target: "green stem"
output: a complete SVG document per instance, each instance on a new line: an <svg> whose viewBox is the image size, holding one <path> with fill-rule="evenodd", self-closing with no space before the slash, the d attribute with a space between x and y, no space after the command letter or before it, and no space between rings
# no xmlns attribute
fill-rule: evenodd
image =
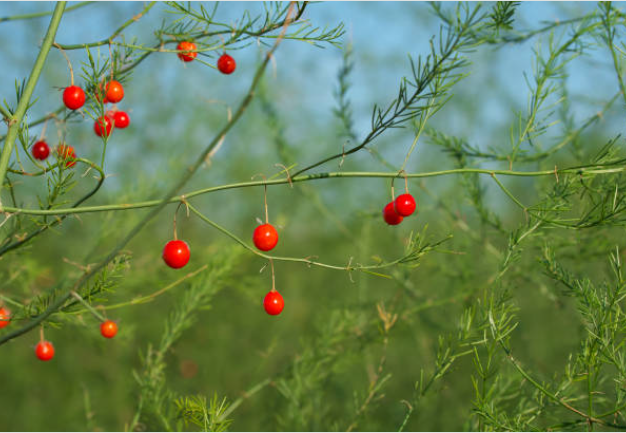
<svg viewBox="0 0 626 433"><path fill-rule="evenodd" d="M102 322L106 321L106 318L99 313L76 292L72 291L71 295L75 298L90 312L99 320Z"/></svg>
<svg viewBox="0 0 626 433"><path fill-rule="evenodd" d="M65 214L53 221L53 222L42 225L38 229L17 241L7 245L2 246L0 249L0 256L1 256L9 251L19 247L53 226L61 223L69 214ZM83 158L77 158L76 161L85 164L99 172L100 176L95 187L83 196L72 205L72 208L76 208L98 192L101 187L105 179L105 175L102 169L90 161ZM62 161L54 165L56 166L63 163Z"/></svg>
<svg viewBox="0 0 626 433"><path fill-rule="evenodd" d="M584 418L589 422L595 422L604 425L610 425L602 420L589 415L575 408L565 401L549 391L526 372L512 355L508 349L500 341L500 345L506 354L508 359L520 374L537 389L546 396L566 409Z"/></svg>
<svg viewBox="0 0 626 433"><path fill-rule="evenodd" d="M10 119L9 124L9 128L3 149L0 158L0 194L3 187L9 161L22 121L28 107L37 82L42 71L48 54L52 45L66 5L65 1L56 4L49 26L38 55L14 114Z"/></svg>
<svg viewBox="0 0 626 433"><path fill-rule="evenodd" d="M65 45L59 44L54 48L66 50L78 49L101 46L110 44L115 45L129 46L131 45L114 43L111 41L118 36L124 30L131 25L136 22L156 4L156 0L148 4L139 14L135 15L130 19L123 24L111 34L111 36L95 43L85 44Z"/></svg>
<svg viewBox="0 0 626 433"><path fill-rule="evenodd" d="M385 268L393 266L401 262L407 258L405 256L390 262L380 263L382 264L364 266L359 264L353 265L349 264L344 266L331 265L311 260L308 258L286 257L280 256L273 256L262 253L248 244L240 238L225 228L216 223L205 216L188 202L187 207L202 220L226 235L249 251L256 255L266 259L272 260L303 263L309 265L317 266L329 269L345 271L353 271Z"/></svg>
<svg viewBox="0 0 626 433"><path fill-rule="evenodd" d="M161 295L176 287L191 278L207 270L209 266L206 264L196 270L191 272L179 279L167 285L156 292L142 297L130 299L130 301L104 306L100 309L106 310L110 310L122 308L129 306L148 303L152 301ZM72 312L74 314L81 314L86 312L88 310L77 310Z"/></svg>
<svg viewBox="0 0 626 433"><path fill-rule="evenodd" d="M1 105L0 106L0 115L1 113L3 117L5 122L9 122L13 117L13 115L6 109Z"/></svg>
<svg viewBox="0 0 626 433"><path fill-rule="evenodd" d="M244 394L232 403L224 412L219 419L221 421L225 420L235 410L247 399L251 397L263 389L272 382L270 378L266 378L266 379L260 382L248 390L244 392Z"/></svg>
<svg viewBox="0 0 626 433"><path fill-rule="evenodd" d="M67 51L79 49L96 47L111 44L127 47L132 45L121 43L112 43L111 40L127 27L135 21L135 16L113 33L111 37L102 40L84 44L66 44L68 45L59 44L60 48ZM296 16L290 19L288 18L278 23L263 28L257 31L242 31L241 33L251 38L264 36L265 34L290 24L300 19L308 3L304 1L304 5L298 11ZM178 39L168 39L161 42L152 48L144 46L131 46L137 50L142 50L148 53L157 52L170 52L175 53L179 51L175 50L163 50L162 46L166 44L176 44L181 41ZM221 31L207 32L205 31L198 34L192 35L191 39L198 40L209 38L222 35L228 35L233 33L233 29L229 28ZM140 15L145 13L157 2L152 2ZM199 49L195 51L199 52L208 51L215 48L208 49ZM224 45L220 43L220 47Z"/></svg>
<svg viewBox="0 0 626 433"><path fill-rule="evenodd" d="M58 114L64 111L67 108L63 105L62 105L54 111L48 114L47 115L29 123L28 126L29 129L42 123L49 119L54 117ZM0 136L0 142L4 140L6 137L6 135L2 136Z"/></svg>
<svg viewBox="0 0 626 433"><path fill-rule="evenodd" d="M10 21L22 20L38 18L46 16L53 14L53 12L47 11L45 12L40 12L28 14L0 17L0 23ZM72 6L65 9L65 13L75 10L88 5L95 2L91 1L84 1Z"/></svg>
<svg viewBox="0 0 626 433"><path fill-rule="evenodd" d="M397 178L399 173L395 172L334 172L318 173L293 177L290 180L286 178L241 182L206 188L170 198L167 203L179 203L183 198L188 199L201 195L224 190L270 185L278 185L303 182L317 180L337 178ZM568 174L587 175L618 173L626 171L626 166L614 166L595 165L584 167L576 167L554 170L531 171L525 172L521 171L466 168L407 174L407 178L425 178L468 173L492 175L497 182L495 175L526 177L551 176ZM34 215L60 215L67 214L125 210L154 207L160 204L162 200L151 200L134 203L116 204L84 207L78 208L66 208L46 210L38 209L29 209L5 206L3 211Z"/></svg>

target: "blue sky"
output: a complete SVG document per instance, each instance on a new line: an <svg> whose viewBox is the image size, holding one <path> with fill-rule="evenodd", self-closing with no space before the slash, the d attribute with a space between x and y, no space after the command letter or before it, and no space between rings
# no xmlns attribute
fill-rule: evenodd
<svg viewBox="0 0 626 433"><path fill-rule="evenodd" d="M351 80L353 84L349 94L353 104L357 130L362 137L368 130L372 104L387 104L395 95L401 78L410 74L407 57L428 53L428 39L438 31L428 4L403 2L335 2L310 5L306 16L317 26L333 26L343 21L346 29L345 40L352 40L356 64ZM528 91L523 74L532 75L532 46L536 41L495 50L487 46L469 56L473 62L470 76L454 88L459 97L477 101L476 111L471 118L454 108L454 101L434 119L434 123L448 133L464 136L481 147L498 144L511 119L512 111L509 101L524 112L528 102ZM178 91L192 85L194 97L232 101L247 87L258 58L259 50L253 46L237 52L238 72L227 79L199 64L184 65L171 54L160 54L136 69L133 86L124 102L133 109L131 116L134 125L150 124L146 94L153 109L170 109L172 124L167 131L175 135L176 128L184 128L185 114ZM302 109L316 116L308 116L306 126L323 129L333 120L330 109L336 105L333 96L342 55L339 49L329 46L325 50L296 42L285 42L276 55L278 74L273 80L282 90L281 99L285 112L292 115ZM49 19L39 18L34 20L0 23L0 40L7 41L0 50L0 96L12 100L14 93L14 79L27 76L36 54L36 45L43 35ZM140 2L102 2L79 9L64 16L57 38L60 43L74 43L98 40L109 36L111 31L143 8ZM577 119L582 119L600 109L596 99L602 99L616 90L616 82L605 52L599 47L589 60L577 62L568 70ZM536 28L544 23L594 9L595 3L572 3L532 2L523 4L516 13L518 29ZM69 85L68 70L60 53L52 51L43 79L35 91L40 100L33 110L35 117L58 106L61 96L55 88ZM153 43L152 29L164 19L173 19L160 4L125 32L126 37L137 36L140 42ZM0 16L20 14L54 8L52 2L0 2ZM245 10L261 11L261 3L221 3L218 16L223 20L232 22ZM75 66L86 59L80 50L69 53ZM78 133L80 139L96 140L89 127ZM622 125L610 124L617 133ZM141 139L129 134L129 141ZM490 135L488 131L497 131L500 135ZM105 46L103 56L109 55Z"/></svg>

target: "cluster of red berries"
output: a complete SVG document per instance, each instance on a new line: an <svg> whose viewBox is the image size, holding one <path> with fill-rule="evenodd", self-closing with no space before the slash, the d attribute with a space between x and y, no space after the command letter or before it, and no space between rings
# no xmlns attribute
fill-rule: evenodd
<svg viewBox="0 0 626 433"><path fill-rule="evenodd" d="M177 50L182 51L178 55L179 59L186 63L194 60L198 54L196 50L197 46L194 42L188 41L182 41L177 46ZM218 58L217 67L220 72L227 75L232 74L236 68L236 61L229 55L224 53Z"/></svg>
<svg viewBox="0 0 626 433"><path fill-rule="evenodd" d="M58 160L65 161L65 165L68 169L76 164L75 160L77 157L73 147L65 144L60 144L57 148L57 154ZM34 158L42 161L46 159L50 153L50 149L45 139L41 139L35 142L31 150L32 154Z"/></svg>
<svg viewBox="0 0 626 433"><path fill-rule="evenodd" d="M112 110L108 110L105 115L98 118L94 124L94 131L97 136L102 137L109 137L114 127L115 128L123 129L129 126L130 122L130 118L126 112L119 110L116 107ZM122 84L115 80L111 80L106 86L104 90L102 90L102 83L100 86L101 95L97 95L97 99L103 98L103 104L112 103L116 104L122 100L124 96L124 90Z"/></svg>
<svg viewBox="0 0 626 433"><path fill-rule="evenodd" d="M103 136L108 137L114 127L122 129L127 127L130 123L128 113L116 109L110 110L103 116L97 119L94 124L94 132L99 137ZM116 104L124 98L124 89L121 83L115 79L109 82L100 84L96 98L98 100L102 100L103 104L112 103ZM63 101L66 107L71 110L76 110L82 107L86 100L85 92L79 86L71 85L64 90L63 97Z"/></svg>
<svg viewBox="0 0 626 433"><path fill-rule="evenodd" d="M166 243L162 253L162 257L165 263L170 267L176 269L184 267L190 261L190 248L186 241L175 239ZM267 223L258 226L254 231L253 236L253 244L260 250L266 252L271 250L278 244L278 234L275 228L271 224ZM271 315L277 315L281 313L284 307L284 300L280 293L273 289L265 295L263 303L265 311Z"/></svg>
<svg viewBox="0 0 626 433"><path fill-rule="evenodd" d="M109 110L105 115L97 119L94 124L94 131L97 136L103 136L108 137L111 133L113 127L123 129L129 126L130 122L130 118L126 112L114 108L113 110ZM66 88L63 93L63 101L65 106L71 110L77 110L85 104L86 98L84 90L80 87L72 84ZM107 84L103 95L103 103L116 103L122 100L124 96L124 90L122 84L115 80ZM64 161L67 168L74 167L77 156L73 147L65 144L62 144L57 147L57 156L59 160ZM31 150L32 156L36 159L42 161L46 160L50 154L50 147L43 138L35 142ZM96 95L96 99L100 100L100 95ZM102 92L102 83L100 89Z"/></svg>
<svg viewBox="0 0 626 433"><path fill-rule="evenodd" d="M130 125L130 119L128 113L114 108L95 120L93 128L95 134L100 137L109 137L114 128L124 129ZM101 83L95 96L98 101L102 100L103 104L112 103L116 104L124 98L124 89L120 81L112 80L107 83ZM64 105L71 110L78 110L86 103L86 95L83 89L73 83L64 89L63 96ZM198 56L196 43L189 41L181 41L176 48L181 51L177 56L184 62L191 62ZM217 69L224 74L232 74L236 68L236 61L229 55L224 53L218 58ZM71 167L75 165L76 154L72 147L64 144L58 147L57 151L59 159L66 161L66 167ZM45 140L41 139L34 144L31 150L33 157L38 160L43 161L47 159L51 151Z"/></svg>
<svg viewBox="0 0 626 433"><path fill-rule="evenodd" d="M383 210L383 217L386 223L390 225L397 225L401 223L405 217L412 215L416 209L416 204L415 200L411 194L406 193L400 195L393 201L386 205Z"/></svg>
<svg viewBox="0 0 626 433"><path fill-rule="evenodd" d="M37 358L43 361L50 361L54 356L56 352L52 343L42 338L35 348L35 353ZM102 336L109 339L114 338L118 331L118 327L117 323L111 320L106 320L100 324L100 331ZM0 329L1 329L9 325L11 321L11 312L8 308L4 307L0 307Z"/></svg>

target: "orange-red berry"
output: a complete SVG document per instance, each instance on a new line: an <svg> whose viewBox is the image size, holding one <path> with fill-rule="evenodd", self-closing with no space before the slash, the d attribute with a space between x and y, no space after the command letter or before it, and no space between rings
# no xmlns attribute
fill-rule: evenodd
<svg viewBox="0 0 626 433"><path fill-rule="evenodd" d="M42 161L46 159L49 155L50 151L49 147L45 140L40 140L35 143L34 144L31 150L32 154L35 159L42 160Z"/></svg>
<svg viewBox="0 0 626 433"><path fill-rule="evenodd" d="M97 136L102 137L102 136L109 137L111 133L113 126L113 120L107 115L100 117L95 121L94 126L94 131Z"/></svg>
<svg viewBox="0 0 626 433"><path fill-rule="evenodd" d="M51 342L46 341L42 341L37 344L35 349L35 353L37 358L43 361L47 361L51 360L54 356L55 350Z"/></svg>
<svg viewBox="0 0 626 433"><path fill-rule="evenodd" d="M198 52L189 52L197 49L196 44L190 41L181 41L177 46L177 50L183 50L183 52L178 53L178 57L185 62L190 62L194 60L197 56Z"/></svg>
<svg viewBox="0 0 626 433"><path fill-rule="evenodd" d="M114 126L117 128L123 129L129 126L130 122L130 121L129 117L127 113L123 111L117 111L113 114Z"/></svg>
<svg viewBox="0 0 626 433"><path fill-rule="evenodd" d="M268 251L273 249L277 245L278 239L278 234L275 228L270 224L264 224L259 226L254 230L253 237L253 241L255 245L259 250L264 251Z"/></svg>
<svg viewBox="0 0 626 433"><path fill-rule="evenodd" d="M217 66L219 71L225 74L231 74L235 71L236 67L236 63L233 57L227 54L223 54L218 60Z"/></svg>
<svg viewBox="0 0 626 433"><path fill-rule="evenodd" d="M58 159L63 160L61 161L66 161L65 166L68 168L72 167L76 164L75 160L77 156L72 146L62 144L57 147L57 153Z"/></svg>
<svg viewBox="0 0 626 433"><path fill-rule="evenodd" d="M184 267L188 262L190 258L190 250L189 245L185 242L181 240L173 240L168 242L165 246L163 250L162 257L166 264L172 268L176 269Z"/></svg>
<svg viewBox="0 0 626 433"><path fill-rule="evenodd" d="M4 328L10 324L11 315L11 311L5 307L0 307L0 329Z"/></svg>
<svg viewBox="0 0 626 433"><path fill-rule="evenodd" d="M72 110L76 110L84 105L86 97L83 89L78 86L72 85L64 89L63 96L63 101L66 107Z"/></svg>
<svg viewBox="0 0 626 433"><path fill-rule="evenodd" d="M277 290L273 290L268 292L265 297L263 303L265 311L270 315L277 315L281 313L284 307L284 300L281 294Z"/></svg>
<svg viewBox="0 0 626 433"><path fill-rule="evenodd" d="M116 323L114 321L110 320L105 320L107 321L102 322L100 326L101 335L106 338L114 338L118 331L118 327Z"/></svg>
<svg viewBox="0 0 626 433"><path fill-rule="evenodd" d="M394 209L399 216L405 217L410 216L414 212L416 208L416 204L415 200L411 194L406 193L398 196L394 202Z"/></svg>
<svg viewBox="0 0 626 433"><path fill-rule="evenodd" d="M386 223L390 225L398 225L403 221L404 217L396 213L394 206L394 202L390 202L384 207L383 212L383 217Z"/></svg>
<svg viewBox="0 0 626 433"><path fill-rule="evenodd" d="M115 80L113 80L106 84L106 88L104 104L107 102L116 103L120 102L124 96L124 90L122 84Z"/></svg>

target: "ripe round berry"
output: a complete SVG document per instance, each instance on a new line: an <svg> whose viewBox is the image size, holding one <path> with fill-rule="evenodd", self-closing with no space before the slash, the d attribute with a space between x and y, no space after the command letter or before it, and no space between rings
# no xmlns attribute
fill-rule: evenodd
<svg viewBox="0 0 626 433"><path fill-rule="evenodd" d="M394 209L399 216L405 217L410 216L414 212L416 208L416 204L415 200L411 194L406 193L398 196L394 202Z"/></svg>
<svg viewBox="0 0 626 433"><path fill-rule="evenodd" d="M277 291L274 290L267 293L264 299L263 303L265 311L270 315L277 315L281 313L284 307L284 300L281 294Z"/></svg>
<svg viewBox="0 0 626 433"><path fill-rule="evenodd" d="M113 122L110 117L105 115L97 119L94 124L94 131L96 135L100 137L104 135L105 137L109 137L111 133L113 126Z"/></svg>
<svg viewBox="0 0 626 433"><path fill-rule="evenodd" d="M230 74L234 72L236 68L236 62L231 56L227 54L223 54L218 60L217 66L218 70L224 74Z"/></svg>
<svg viewBox="0 0 626 433"><path fill-rule="evenodd" d="M101 335L106 338L114 338L118 331L118 327L116 323L114 321L110 320L106 320L106 321L101 323L100 327Z"/></svg>
<svg viewBox="0 0 626 433"><path fill-rule="evenodd" d="M5 307L0 307L0 329L4 328L10 324L11 312L10 310Z"/></svg>
<svg viewBox="0 0 626 433"><path fill-rule="evenodd" d="M394 202L390 202L384 207L383 212L383 217L386 223L390 225L398 225L403 221L404 217L400 215L398 215L394 209Z"/></svg>
<svg viewBox="0 0 626 433"><path fill-rule="evenodd" d="M187 50L178 54L178 57L185 62L190 62L194 60L197 56L198 52L187 52L192 51L196 49L197 47L195 43L188 41L182 41L177 46L177 50Z"/></svg>
<svg viewBox="0 0 626 433"><path fill-rule="evenodd" d="M46 341L42 341L37 344L35 349L35 353L38 359L45 361L49 361L54 357L55 351L53 346L51 342Z"/></svg>
<svg viewBox="0 0 626 433"><path fill-rule="evenodd" d="M64 144L60 144L57 149L57 154L59 159L66 161L65 167L69 168L72 167L76 164L75 160L76 158L76 154L73 147Z"/></svg>
<svg viewBox="0 0 626 433"><path fill-rule="evenodd" d="M113 114L114 126L117 128L123 129L129 126L130 121L129 117L127 113L123 111L117 111Z"/></svg>
<svg viewBox="0 0 626 433"><path fill-rule="evenodd" d="M189 247L187 243L181 240L172 240L167 243L164 247L162 257L166 264L172 268L176 269L184 267L188 262L190 258L190 251Z"/></svg>
<svg viewBox="0 0 626 433"><path fill-rule="evenodd" d="M123 99L124 95L124 90L122 85L118 81L114 80L108 83L106 87L105 102L115 103L119 102Z"/></svg>
<svg viewBox="0 0 626 433"><path fill-rule="evenodd" d="M66 107L72 110L76 110L83 106L85 102L85 94L82 88L74 85L65 88L63 94L63 100Z"/></svg>
<svg viewBox="0 0 626 433"><path fill-rule="evenodd" d="M259 226L254 230L253 237L253 241L255 245L259 250L264 251L268 251L273 249L277 245L278 239L278 235L276 229L270 224L264 224Z"/></svg>
<svg viewBox="0 0 626 433"><path fill-rule="evenodd" d="M50 151L48 144L43 140L38 140L33 146L31 150L32 154L35 159L42 160L42 161L46 159L49 155Z"/></svg>

